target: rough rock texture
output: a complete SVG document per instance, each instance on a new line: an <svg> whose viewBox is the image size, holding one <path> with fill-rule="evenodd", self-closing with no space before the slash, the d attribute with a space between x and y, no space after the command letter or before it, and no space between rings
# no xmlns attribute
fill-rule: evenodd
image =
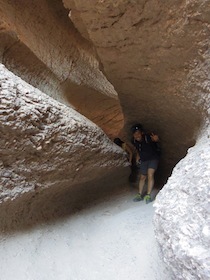
<svg viewBox="0 0 210 280"><path fill-rule="evenodd" d="M155 130L161 137L163 149L162 173L169 174L176 162L185 155L188 147L194 145L199 127L206 112L203 108L203 94L209 94L209 64L210 8L209 1L191 0L192 1L176 0L164 1L152 0L132 1L128 0L108 1L91 0L87 1L75 0L63 0L65 6L71 10L70 18L77 28L85 38L92 42L96 49L106 74L118 93L125 120L126 132L130 124L136 121L142 122L147 130Z"/></svg>
<svg viewBox="0 0 210 280"><path fill-rule="evenodd" d="M0 129L1 133L0 146L0 186L0 203L10 200L19 199L24 194L29 192L35 194L43 191L43 189L50 189L59 191L72 188L78 184L90 182L106 175L118 167L119 176L124 177L121 173L123 170L122 166L126 166L126 159L120 148L113 144L97 126L73 110L49 97L20 79L7 70L1 63L0 66Z"/></svg>
<svg viewBox="0 0 210 280"><path fill-rule="evenodd" d="M203 95L209 93L209 16L209 1L192 0L187 2L183 0L169 1L163 3L157 0L132 1L126 0L111 1L93 0L82 1L66 0L46 0L42 1L34 0L30 3L25 0L16 1L0 0L1 30L1 59L6 66L32 84L53 97L63 102L69 101L72 106L101 127L111 138L115 136L123 126L123 117L125 121L125 129L122 135L126 134L129 140L128 129L130 124L137 121L142 122L147 130L156 130L162 140L163 152L163 158L160 168L163 181L170 173L173 167L186 153L187 149L195 143L198 130L206 113L204 106ZM118 92L120 105L116 97Z"/></svg>
<svg viewBox="0 0 210 280"><path fill-rule="evenodd" d="M210 175L210 146L209 142L210 134L210 129L205 128L202 138L198 140L195 147L189 149L186 157L179 162L174 169L172 174L167 183L161 191L156 199L155 205L156 211L155 219L156 233L165 262L171 266L175 275L174 279L182 279L189 280L200 279L205 280L210 279L210 189L209 181Z"/></svg>
<svg viewBox="0 0 210 280"><path fill-rule="evenodd" d="M200 127L205 126L209 130L209 124L205 125L205 120L209 118L210 64L209 42L210 32L210 1L191 0L161 1L156 0L134 1L127 0L123 1L97 1L63 0L64 4L70 10L70 18L82 35L94 45L104 68L104 72L117 91L125 118L125 129L127 130L130 124L136 121L142 122L147 130L156 130L161 137L163 149L163 159L161 167L162 174L169 175L172 168L186 153L187 149L195 144L185 159L178 164L172 176L158 198L156 216L157 237L162 248L162 252L167 263L171 265L175 274L174 279L209 279L210 260L209 251L209 147L207 145L208 137L200 132Z"/></svg>
<svg viewBox="0 0 210 280"><path fill-rule="evenodd" d="M160 173L163 180L169 175L173 167L186 153L187 149L195 143L198 131L205 113L201 95L209 93L208 63L209 55L208 51L209 25L209 1L192 0L187 2L181 0L162 2L157 0L137 1L102 1L94 0L84 1L62 0L43 1L35 0L29 3L25 0L16 1L0 0L1 30L1 59L7 67L38 88L62 102L69 102L77 110L97 124L112 138L117 134L122 127L125 119L125 129L122 135L126 134L129 140L128 129L130 124L137 121L142 122L147 130L155 130L161 137L163 149L163 158L160 168ZM116 90L119 96L120 102L116 99Z"/></svg>
<svg viewBox="0 0 210 280"><path fill-rule="evenodd" d="M207 181L209 174L209 150L206 133L200 131L201 126L209 130L209 124L205 122L209 117L210 65L209 40L210 36L210 0L170 0L166 1L152 0L62 0L18 0L0 0L0 59L7 67L33 85L62 102L70 105L103 128L111 138L121 129L124 117L125 124L123 134L130 138L128 128L134 121L142 122L147 130L155 131L160 135L163 151L162 161L159 171L164 182L178 161L186 155L188 148L196 144L177 166L156 203L156 218L157 236L167 263L171 265L178 279L209 279L209 256L207 250L209 246L209 186ZM91 139L95 139L98 132L95 126L88 124L85 129L83 121L76 117L75 125L70 125L73 139L67 137L68 131L66 124L69 117L74 119L67 109L49 99L45 99L46 107L36 101L41 94L29 94L30 98L17 87L10 92L13 101L19 91L24 97L17 106L10 102L8 91L4 99L9 109L0 117L12 126L3 125L3 136L2 152L3 164L1 169L4 173L3 181L8 186L2 190L2 195L14 197L26 190L38 189L43 185L48 187L38 201L46 201L47 196L53 194L55 209L59 209L58 198L66 206L69 202L66 186L72 185L83 194L84 186L80 188L76 185L97 178L95 172L105 176L110 166L117 166L123 163L109 141L105 139L105 147L97 154ZM0 212L3 218L12 215L14 221L16 217L11 210L11 204L7 204ZM14 201L22 212L31 209L29 204L24 210L19 206L26 203L29 197L25 196L23 200ZM75 172L83 155L84 168L79 173ZM50 113L55 120L64 121L64 125L58 128L50 117ZM72 150L66 147L62 140L73 142ZM45 130L53 135L53 141L48 143L48 136L45 137ZM100 181L96 184L90 181L87 188L100 186ZM24 119L29 109L33 117ZM111 149L102 160L99 155L104 154L107 149ZM21 116L22 101L26 103L24 111ZM80 144L76 144L77 135L82 137ZM30 102L35 103L39 111L30 106ZM24 188L18 188L16 182L20 182ZM79 134L73 134L79 125ZM74 173L69 173L69 167L73 167ZM50 163L44 160L51 155ZM53 144L53 156L49 150ZM45 168L49 168L49 173L45 173ZM38 203L33 213L40 207ZM58 152L60 157L54 160ZM58 139L54 133L58 131ZM17 153L15 146L20 148ZM54 185L61 187L60 191ZM33 155L35 162L30 159ZM40 120L44 123L43 129ZM59 182L62 175L63 180Z"/></svg>
<svg viewBox="0 0 210 280"><path fill-rule="evenodd" d="M66 104L70 103L74 107L79 111L97 124L110 136L117 133L123 125L123 118L116 91L104 75L100 69L100 64L95 53L93 45L83 38L80 35L68 18L68 11L63 7L62 2L58 0L45 1L33 0L31 3L26 0L14 1L0 0L0 14L1 18L0 27L0 61L9 69L29 83L33 85L54 98ZM80 106L86 98L86 107ZM112 104L112 110L110 115L110 101Z"/></svg>

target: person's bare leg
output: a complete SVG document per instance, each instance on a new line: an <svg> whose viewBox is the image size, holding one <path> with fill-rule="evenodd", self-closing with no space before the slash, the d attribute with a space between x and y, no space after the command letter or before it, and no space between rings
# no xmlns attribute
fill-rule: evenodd
<svg viewBox="0 0 210 280"><path fill-rule="evenodd" d="M145 182L147 176L146 175L142 175L141 173L140 177L139 186L139 193L142 194L143 189Z"/></svg>
<svg viewBox="0 0 210 280"><path fill-rule="evenodd" d="M151 192L154 186L154 177L155 169L149 168L148 171L148 181L147 194L151 194Z"/></svg>

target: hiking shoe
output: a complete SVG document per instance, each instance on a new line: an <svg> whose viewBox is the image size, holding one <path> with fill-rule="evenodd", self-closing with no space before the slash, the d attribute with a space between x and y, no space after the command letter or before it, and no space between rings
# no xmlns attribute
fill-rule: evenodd
<svg viewBox="0 0 210 280"><path fill-rule="evenodd" d="M143 199L142 195L139 193L134 197L133 201L136 202L144 200Z"/></svg>
<svg viewBox="0 0 210 280"><path fill-rule="evenodd" d="M148 194L144 197L144 199L146 203L147 204L151 202L152 202L151 196L152 195Z"/></svg>

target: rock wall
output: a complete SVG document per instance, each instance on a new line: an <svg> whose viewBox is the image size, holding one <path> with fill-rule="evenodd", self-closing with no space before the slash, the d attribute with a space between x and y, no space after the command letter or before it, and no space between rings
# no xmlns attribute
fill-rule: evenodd
<svg viewBox="0 0 210 280"><path fill-rule="evenodd" d="M68 17L68 12L63 6L60 0L44 1L35 0L29 3L27 0L15 1L0 0L0 13L1 18L0 27L0 36L1 40L0 53L0 61L9 69L29 83L61 102L74 108L93 121L103 129L111 137L118 132L123 125L123 117L116 92L113 86L107 79L103 73L93 45L82 37L74 27ZM83 104L85 98L86 102L85 108L79 105ZM112 109L110 112L110 103L112 103Z"/></svg>
<svg viewBox="0 0 210 280"><path fill-rule="evenodd" d="M41 2L36 0L30 3L25 0L18 1L0 0L1 6L1 59L8 68L28 82L58 100L71 106L101 127L110 138L116 137L125 122L123 133L124 139L130 140L129 127L135 122L142 122L146 130L155 131L160 135L163 151L163 155L159 171L159 177L163 183L170 174L174 165L185 155L188 148L195 144L198 132L206 113L204 109L203 95L209 93L208 63L209 59L208 43L210 22L208 1L193 0L189 1L180 0L161 3L157 0L137 1L101 1L45 0Z"/></svg>
<svg viewBox="0 0 210 280"><path fill-rule="evenodd" d="M158 195L155 204L155 217L156 235L165 261L172 269L174 273L174 279L187 279L185 280L200 279L205 280L210 279L210 190L209 182L210 174L210 146L209 142L210 134L210 128L204 127L203 136L197 142L195 147L189 149L186 157L179 162L174 169L172 174L167 183Z"/></svg>
<svg viewBox="0 0 210 280"><path fill-rule="evenodd" d="M120 148L113 144L97 126L75 111L49 97L43 93L26 83L10 72L0 63L0 129L1 133L0 146L0 152L1 156L0 161L0 205L4 202L19 199L26 193L37 194L46 190L50 189L48 200L56 189L57 193L66 191L84 183L88 186L88 182L95 181L107 175L115 170L122 179L127 175L126 169L127 161L125 156ZM3 222L8 219L8 215L4 215L1 226ZM83 191L84 198L87 193ZM0 212L5 214L2 208ZM89 191L91 192L91 185Z"/></svg>
<svg viewBox="0 0 210 280"><path fill-rule="evenodd" d="M85 1L63 0L65 6L70 9L70 17L75 26L86 39L93 43L96 49L109 81L113 84L118 93L125 120L125 130L130 140L128 132L131 124L137 121L142 123L147 131L155 130L160 136L163 149L163 158L160 170L165 177L170 174L173 167L186 153L187 149L195 143L200 126L206 112L203 108L203 95L209 94L209 40L210 32L209 1L193 0L189 1L179 0L161 1L157 0L133 1L126 0L112 1L104 1L90 0ZM200 83L205 80L206 84Z"/></svg>
<svg viewBox="0 0 210 280"><path fill-rule="evenodd" d="M139 1L135 0L86 0L45 0L21 1L0 0L0 59L8 68L28 82L59 101L76 109L98 125L112 138L118 133L125 122L123 135L130 140L129 127L135 122L142 122L146 130L158 132L161 140L163 152L159 175L164 183L178 161L179 162L167 184L157 198L155 223L157 236L166 262L171 266L175 274L175 279L209 279L209 187L208 183L209 171L209 133L207 136L209 114L210 68L209 40L210 36L210 7L209 0L170 0L166 1L152 0ZM31 208L30 204L23 210L20 206L29 200L26 194L31 193L39 194L41 189L46 188L44 195L40 194L43 203L51 195L58 211L57 197L64 202L66 209L69 202L68 186L75 187L75 193L86 191L83 182L91 189L92 185L101 186L93 181L100 177L105 178L110 168L126 164L121 153L104 135L98 128L73 111L49 98L17 79L12 74L1 68L3 85L1 89L2 99L1 130L3 135L1 144L2 200L13 199L19 196L26 199L16 201L20 210L18 215ZM7 206L0 211L5 223L7 217L13 216L11 223L17 218L12 212L11 204L6 201ZM103 146L97 147L103 138ZM33 213L40 207L38 202Z"/></svg>
<svg viewBox="0 0 210 280"><path fill-rule="evenodd" d="M25 0L17 1L1 0L1 33L1 59L6 66L25 80L63 103L68 103L78 111L86 116L102 128L111 139L117 135L125 122L123 134L130 140L129 128L131 124L137 121L142 123L147 131L156 131L160 136L163 149L163 155L160 167L159 174L163 181L170 175L174 165L185 155L188 148L195 144L198 132L206 113L203 96L209 94L209 23L209 1L192 0L187 2L183 0L169 1L161 4L158 0L136 1L103 1L45 0L41 2L36 0L30 3Z"/></svg>
<svg viewBox="0 0 210 280"><path fill-rule="evenodd" d="M210 63L209 42L210 30L210 1L189 0L166 1L162 2L157 0L133 1L85 1L63 0L64 4L70 11L70 18L82 35L95 46L99 57L104 67L104 71L118 93L125 119L125 132L133 122L142 122L147 130L156 130L160 136L163 149L163 158L160 168L163 177L167 177L176 163L187 154L187 155L176 167L170 179L157 198L155 220L157 237L165 260L172 268L174 272L174 279L209 279L209 206L209 135L200 130L202 126L209 131L209 125L205 120L209 119ZM127 132L128 140L131 136ZM187 153L187 149L193 146Z"/></svg>

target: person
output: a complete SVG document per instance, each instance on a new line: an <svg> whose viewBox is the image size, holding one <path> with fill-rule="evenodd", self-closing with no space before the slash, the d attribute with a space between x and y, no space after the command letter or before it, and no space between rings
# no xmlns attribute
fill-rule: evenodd
<svg viewBox="0 0 210 280"><path fill-rule="evenodd" d="M132 163L132 159L133 155L131 148L124 142L119 138L115 138L114 141L115 144L119 146L126 152L128 156L128 160L130 164Z"/></svg>
<svg viewBox="0 0 210 280"><path fill-rule="evenodd" d="M141 125L136 125L132 127L133 138L132 139L132 143L135 147L138 153L137 161L139 165L140 173L139 189L139 193L137 194L133 200L134 202L143 200L143 198L142 194L146 178L148 179L147 192L146 196L144 198L147 204L148 203L152 201L151 196L151 192L153 188L154 184L154 175L157 168L160 156L160 152L159 139L158 135L157 135L153 133L144 133L143 129Z"/></svg>

